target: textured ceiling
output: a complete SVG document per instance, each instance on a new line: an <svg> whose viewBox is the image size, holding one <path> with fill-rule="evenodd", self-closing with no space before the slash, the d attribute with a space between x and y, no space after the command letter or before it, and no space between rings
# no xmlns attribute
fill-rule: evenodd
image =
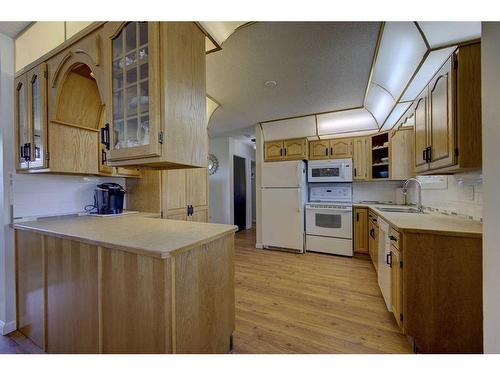
<svg viewBox="0 0 500 375"><path fill-rule="evenodd" d="M380 26L380 22L258 22L238 30L226 40L221 51L207 55L207 93L218 101L222 105L213 114L209 123L209 132L212 136L225 134L241 128L246 128L262 121L311 113L343 109L362 106ZM276 87L268 88L263 83L268 80L278 81Z"/></svg>
<svg viewBox="0 0 500 375"><path fill-rule="evenodd" d="M0 22L0 34L3 34L10 37L10 38L14 38L22 31L32 23L33 22Z"/></svg>

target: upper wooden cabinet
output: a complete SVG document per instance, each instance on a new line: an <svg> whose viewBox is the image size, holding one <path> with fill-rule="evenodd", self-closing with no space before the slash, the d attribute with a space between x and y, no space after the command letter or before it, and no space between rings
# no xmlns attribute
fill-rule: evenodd
<svg viewBox="0 0 500 375"><path fill-rule="evenodd" d="M415 172L430 174L435 173L450 173L481 168L482 164L481 118L480 51L480 43L475 43L459 47L440 69L418 98L414 112L415 120Z"/></svg>
<svg viewBox="0 0 500 375"><path fill-rule="evenodd" d="M366 137L359 138L354 138L352 142L353 142L353 180L368 180L368 159L369 155L368 150L368 141Z"/></svg>
<svg viewBox="0 0 500 375"><path fill-rule="evenodd" d="M352 139L348 138L343 139L336 139L324 140L310 141L309 150L309 159L312 160L333 159L336 158L348 158L352 157Z"/></svg>
<svg viewBox="0 0 500 375"><path fill-rule="evenodd" d="M15 80L15 122L16 154L16 170L22 170L42 168L46 167L48 158L47 145L47 67L44 62L38 66L19 76Z"/></svg>
<svg viewBox="0 0 500 375"><path fill-rule="evenodd" d="M293 139L273 141L268 141L264 143L264 157L265 161L273 161L296 160L306 160L308 151L308 142L306 138L300 138L298 139Z"/></svg>
<svg viewBox="0 0 500 375"><path fill-rule="evenodd" d="M390 180L404 180L415 177L414 158L414 130L411 126L407 128L402 128L396 131L390 132L390 146L389 150L390 172Z"/></svg>
<svg viewBox="0 0 500 375"><path fill-rule="evenodd" d="M123 175L127 177L138 177L137 171L127 171L123 174L106 164L107 156L100 146L99 139L99 131L106 119L102 62L102 27L93 30L35 67L17 77L15 89L16 147L16 166L19 171L34 172L103 175Z"/></svg>
<svg viewBox="0 0 500 375"><path fill-rule="evenodd" d="M194 22L109 22L104 25L104 38L103 63L105 75L107 121L110 124L103 129L102 140L109 150L109 161L112 166L140 165L169 168L181 165L186 166L205 166L207 157L205 62L204 35Z"/></svg>

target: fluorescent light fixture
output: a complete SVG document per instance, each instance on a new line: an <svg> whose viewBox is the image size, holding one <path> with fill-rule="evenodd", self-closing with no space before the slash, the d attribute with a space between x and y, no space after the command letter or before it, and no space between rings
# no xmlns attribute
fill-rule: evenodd
<svg viewBox="0 0 500 375"><path fill-rule="evenodd" d="M410 102L406 102L408 103L400 103L396 104L396 105L382 127L381 130L388 130L393 128L393 127L397 122L404 114L408 109L412 103Z"/></svg>
<svg viewBox="0 0 500 375"><path fill-rule="evenodd" d="M424 34L429 44L431 49L438 47L465 41L476 39L481 37L481 22L447 22L430 21L426 22L418 22L418 23Z"/></svg>
<svg viewBox="0 0 500 375"><path fill-rule="evenodd" d="M393 97L385 90L381 87L372 83L369 87L368 94L366 98L365 104L365 108L375 117L378 126L381 127L384 122L395 104Z"/></svg>
<svg viewBox="0 0 500 375"><path fill-rule="evenodd" d="M402 96L401 101L407 101L414 100L419 95L442 65L443 65L456 48L456 46L452 46L452 47L431 51L426 58L424 62Z"/></svg>
<svg viewBox="0 0 500 375"><path fill-rule="evenodd" d="M214 22L200 21L199 23L212 38L217 42L219 46L222 45L225 40L240 26L247 22Z"/></svg>
<svg viewBox="0 0 500 375"><path fill-rule="evenodd" d="M325 114L317 115L318 135L336 134L341 133L379 129L374 119L366 109L360 108L361 109L356 109L334 112Z"/></svg>
<svg viewBox="0 0 500 375"><path fill-rule="evenodd" d="M373 72L372 81L385 88L395 98L399 97L410 80L427 50L425 43L414 22L386 22L384 28Z"/></svg>
<svg viewBox="0 0 500 375"><path fill-rule="evenodd" d="M326 139L337 138L335 139L341 138L345 138L362 136L366 136L378 133L378 129L371 130L359 131L351 132L336 134L332 134L319 136L319 139Z"/></svg>

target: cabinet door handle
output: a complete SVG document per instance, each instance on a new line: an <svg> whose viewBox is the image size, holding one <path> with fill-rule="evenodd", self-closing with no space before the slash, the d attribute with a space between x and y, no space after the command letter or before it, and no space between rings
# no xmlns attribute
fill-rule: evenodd
<svg viewBox="0 0 500 375"><path fill-rule="evenodd" d="M386 264L390 266L391 269L392 267L392 252L388 252L390 253L386 254Z"/></svg>
<svg viewBox="0 0 500 375"><path fill-rule="evenodd" d="M357 170L358 169L354 168L354 175L356 178L357 174Z"/></svg>
<svg viewBox="0 0 500 375"><path fill-rule="evenodd" d="M370 237L373 237L371 238L375 239L374 230L375 229L371 229L370 232Z"/></svg>
<svg viewBox="0 0 500 375"><path fill-rule="evenodd" d="M391 235L390 234L389 239L392 241L397 241L397 238L395 236Z"/></svg>
<svg viewBox="0 0 500 375"><path fill-rule="evenodd" d="M327 147L325 150L325 156L328 156L328 152L329 150Z"/></svg>
<svg viewBox="0 0 500 375"><path fill-rule="evenodd" d="M281 147L280 152L280 156L283 156L283 150Z"/></svg>
<svg viewBox="0 0 500 375"><path fill-rule="evenodd" d="M24 146L24 157L25 161L30 161L31 159L31 143L26 143Z"/></svg>
<svg viewBox="0 0 500 375"><path fill-rule="evenodd" d="M423 150L422 157L423 161L427 162L428 161L427 156L427 148Z"/></svg>
<svg viewBox="0 0 500 375"><path fill-rule="evenodd" d="M333 156L333 147L330 147L330 156Z"/></svg>
<svg viewBox="0 0 500 375"><path fill-rule="evenodd" d="M284 151L284 156L288 155L287 154L287 148L285 148Z"/></svg>
<svg viewBox="0 0 500 375"><path fill-rule="evenodd" d="M359 213L356 213L356 221L359 222Z"/></svg>
<svg viewBox="0 0 500 375"><path fill-rule="evenodd" d="M426 161L431 162L432 160L432 147L430 146L426 149L428 150L427 152L427 156L428 160Z"/></svg>
<svg viewBox="0 0 500 375"><path fill-rule="evenodd" d="M23 158L24 158L25 154L24 156L25 145L26 144L20 146L20 157Z"/></svg>
<svg viewBox="0 0 500 375"><path fill-rule="evenodd" d="M110 149L110 127L109 123L106 123L104 128L102 128L100 129L101 133L101 143L106 147L106 151Z"/></svg>

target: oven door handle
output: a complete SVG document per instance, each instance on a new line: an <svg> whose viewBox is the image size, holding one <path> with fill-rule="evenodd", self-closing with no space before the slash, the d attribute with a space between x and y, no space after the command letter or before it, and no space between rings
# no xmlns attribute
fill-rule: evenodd
<svg viewBox="0 0 500 375"><path fill-rule="evenodd" d="M345 209L333 208L328 208L308 207L308 210L315 211L325 211L327 210L332 212L352 212L352 209L350 208Z"/></svg>

